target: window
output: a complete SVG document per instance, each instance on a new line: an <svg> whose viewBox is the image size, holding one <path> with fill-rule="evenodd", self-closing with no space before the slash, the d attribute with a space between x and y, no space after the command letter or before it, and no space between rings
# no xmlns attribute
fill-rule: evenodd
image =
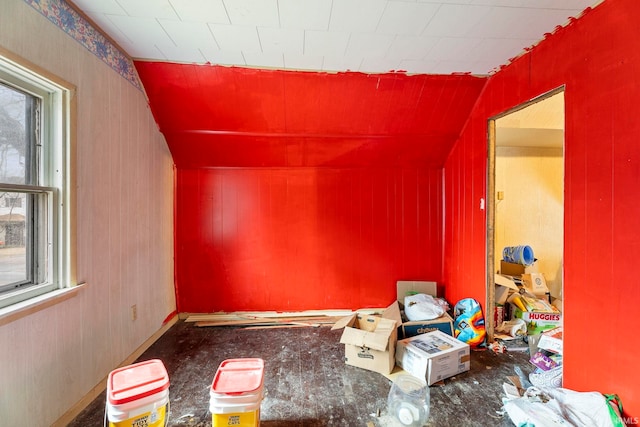
<svg viewBox="0 0 640 427"><path fill-rule="evenodd" d="M4 199L5 205L3 206L10 208L18 208L22 207L22 201L23 199L21 197L11 196L7 193L4 193L0 198Z"/></svg>
<svg viewBox="0 0 640 427"><path fill-rule="evenodd" d="M0 55L0 308L20 302L69 285L69 259L68 166L69 90L5 58Z"/></svg>

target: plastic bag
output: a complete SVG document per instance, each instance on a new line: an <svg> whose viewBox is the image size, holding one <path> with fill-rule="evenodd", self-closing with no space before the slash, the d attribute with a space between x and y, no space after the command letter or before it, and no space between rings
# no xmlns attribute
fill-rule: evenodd
<svg viewBox="0 0 640 427"><path fill-rule="evenodd" d="M609 402L613 399L598 392L579 392L563 388L545 389L530 387L523 397L506 402L504 408L513 423L517 426L548 427L557 426L588 427L616 427L625 426L617 412L613 410ZM615 397L618 403L619 398Z"/></svg>
<svg viewBox="0 0 640 427"><path fill-rule="evenodd" d="M431 320L439 317L443 315L445 311L441 304L432 296L425 294L416 294L414 295L406 296L404 300L404 307L405 315L409 321Z"/></svg>
<svg viewBox="0 0 640 427"><path fill-rule="evenodd" d="M579 392L563 388L548 389L544 391L557 403L562 415L575 426L594 427L610 427L624 425L623 423L619 425L620 420L615 420L610 410L610 406L607 398L599 392Z"/></svg>
<svg viewBox="0 0 640 427"><path fill-rule="evenodd" d="M455 304L454 309L455 318L454 323L454 334L457 339L466 343L471 347L477 347L485 343L486 334L485 321L480 304L475 299L467 298L459 301Z"/></svg>

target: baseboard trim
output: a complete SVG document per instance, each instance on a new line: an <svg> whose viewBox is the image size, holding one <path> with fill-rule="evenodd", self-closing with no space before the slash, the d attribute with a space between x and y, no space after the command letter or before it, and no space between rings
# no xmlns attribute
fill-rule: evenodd
<svg viewBox="0 0 640 427"><path fill-rule="evenodd" d="M52 424L52 427L65 427L74 419L96 398L105 390L108 377L108 374L79 401L71 408L60 417L57 421ZM179 316L175 314L171 319L164 323L160 329L149 338L121 363L117 368L129 365L137 359L155 342L178 321Z"/></svg>

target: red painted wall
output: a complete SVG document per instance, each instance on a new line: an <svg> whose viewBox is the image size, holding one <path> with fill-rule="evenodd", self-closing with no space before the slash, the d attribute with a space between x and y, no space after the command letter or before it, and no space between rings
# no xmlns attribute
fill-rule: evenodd
<svg viewBox="0 0 640 427"><path fill-rule="evenodd" d="M218 169L177 169L176 246L177 302L179 312L204 312L244 310L274 310L283 311L311 309L381 307L394 302L396 280L442 280L442 175L440 169L400 168L396 169L268 168Z"/></svg>
<svg viewBox="0 0 640 427"><path fill-rule="evenodd" d="M470 296L485 300L485 212L479 209L479 200L486 195L486 131L488 118L559 86L565 85L565 190L564 273L565 321L564 386L575 390L619 393L629 416L640 416L640 373L636 367L637 356L640 352L636 316L640 302L640 288L633 278L640 248L640 199L637 194L640 183L640 123L638 116L640 93L640 57L638 23L640 19L640 3L635 0L608 0L565 28L558 30L530 52L499 72L489 80L463 132L445 164L445 282L451 299Z"/></svg>
<svg viewBox="0 0 640 427"><path fill-rule="evenodd" d="M136 62L136 67L148 95L153 113L166 140L178 168L217 167L334 167L394 168L413 167L440 168L487 79L468 75L409 75L394 73L372 75L360 73L323 73L251 69L205 65L149 62Z"/></svg>

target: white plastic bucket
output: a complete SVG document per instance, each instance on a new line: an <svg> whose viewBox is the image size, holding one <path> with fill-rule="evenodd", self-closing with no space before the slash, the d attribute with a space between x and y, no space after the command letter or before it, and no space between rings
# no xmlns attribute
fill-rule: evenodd
<svg viewBox="0 0 640 427"><path fill-rule="evenodd" d="M167 372L161 360L154 359L120 368L113 371L109 374L107 386L106 419L109 427L135 427L139 426L152 427L165 427L168 421L169 391L169 381Z"/></svg>
<svg viewBox="0 0 640 427"><path fill-rule="evenodd" d="M264 374L264 360L255 358L246 359L230 359L223 361L216 372L210 391L210 411L212 415L212 427L225 427L229 426L246 427L260 427L260 407L264 394L263 378Z"/></svg>

